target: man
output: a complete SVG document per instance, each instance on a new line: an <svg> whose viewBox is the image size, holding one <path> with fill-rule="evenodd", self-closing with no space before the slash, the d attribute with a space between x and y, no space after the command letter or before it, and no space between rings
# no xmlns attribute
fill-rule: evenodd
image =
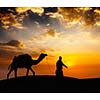
<svg viewBox="0 0 100 100"><path fill-rule="evenodd" d="M59 79L63 77L63 73L62 68L63 66L67 68L68 68L64 63L63 65L62 58L63 57L59 56L59 59L56 63L56 75L57 79Z"/></svg>

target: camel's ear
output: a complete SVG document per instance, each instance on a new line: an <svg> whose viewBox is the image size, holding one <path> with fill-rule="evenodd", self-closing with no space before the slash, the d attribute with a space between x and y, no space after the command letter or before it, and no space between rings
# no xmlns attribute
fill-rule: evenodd
<svg viewBox="0 0 100 100"><path fill-rule="evenodd" d="M43 55L47 56L47 54L41 53L41 55Z"/></svg>
<svg viewBox="0 0 100 100"><path fill-rule="evenodd" d="M49 55L45 54L43 55L47 56Z"/></svg>

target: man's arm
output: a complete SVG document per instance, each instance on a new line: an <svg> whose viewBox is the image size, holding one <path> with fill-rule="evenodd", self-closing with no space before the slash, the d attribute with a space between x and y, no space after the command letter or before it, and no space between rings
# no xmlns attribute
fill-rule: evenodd
<svg viewBox="0 0 100 100"><path fill-rule="evenodd" d="M62 63L63 66L67 68L68 68L66 65Z"/></svg>

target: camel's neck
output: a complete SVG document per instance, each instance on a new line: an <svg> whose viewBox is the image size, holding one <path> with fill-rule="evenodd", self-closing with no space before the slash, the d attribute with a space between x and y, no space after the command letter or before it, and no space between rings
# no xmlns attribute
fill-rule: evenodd
<svg viewBox="0 0 100 100"><path fill-rule="evenodd" d="M42 61L44 57L39 56L39 58L37 60L37 64Z"/></svg>
<svg viewBox="0 0 100 100"><path fill-rule="evenodd" d="M42 61L44 57L42 57L41 54L37 60L33 60L33 65L35 65Z"/></svg>

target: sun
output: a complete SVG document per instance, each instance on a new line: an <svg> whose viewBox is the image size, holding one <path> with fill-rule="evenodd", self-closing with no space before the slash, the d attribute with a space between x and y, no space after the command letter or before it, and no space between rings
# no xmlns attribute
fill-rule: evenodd
<svg viewBox="0 0 100 100"><path fill-rule="evenodd" d="M73 67L74 66L76 61L75 60L74 56L72 55L68 55L64 54L63 57L63 61L65 65L69 67Z"/></svg>
<svg viewBox="0 0 100 100"><path fill-rule="evenodd" d="M73 63L71 61L67 61L67 64L65 64L69 67L72 67Z"/></svg>

